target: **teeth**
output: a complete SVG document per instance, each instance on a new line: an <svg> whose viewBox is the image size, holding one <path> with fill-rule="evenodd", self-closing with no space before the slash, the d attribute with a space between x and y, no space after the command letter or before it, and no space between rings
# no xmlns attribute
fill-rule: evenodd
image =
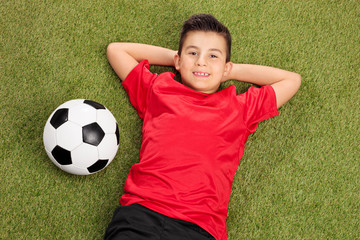
<svg viewBox="0 0 360 240"><path fill-rule="evenodd" d="M208 73L204 73L194 72L195 75L204 76L208 76L209 74Z"/></svg>

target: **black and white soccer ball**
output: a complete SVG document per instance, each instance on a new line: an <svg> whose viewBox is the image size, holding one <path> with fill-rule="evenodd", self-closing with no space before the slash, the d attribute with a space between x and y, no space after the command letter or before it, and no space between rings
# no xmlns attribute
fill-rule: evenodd
<svg viewBox="0 0 360 240"><path fill-rule="evenodd" d="M75 99L66 102L58 107L50 116L45 125L43 136L43 140L46 152L54 164L61 169L69 173L79 175L88 175L99 171L105 168L114 158L117 152L119 144L119 130L116 120L110 111L104 106L94 101L82 99Z"/></svg>

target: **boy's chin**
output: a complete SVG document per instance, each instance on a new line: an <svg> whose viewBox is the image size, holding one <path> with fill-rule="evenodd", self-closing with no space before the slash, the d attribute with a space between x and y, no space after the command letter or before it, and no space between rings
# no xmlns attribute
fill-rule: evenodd
<svg viewBox="0 0 360 240"><path fill-rule="evenodd" d="M206 93L207 94L211 94L217 92L217 91L219 88L220 84L216 86L212 87L207 85L204 85L200 83L196 84L187 84L186 82L182 82L182 84L189 88L198 92Z"/></svg>

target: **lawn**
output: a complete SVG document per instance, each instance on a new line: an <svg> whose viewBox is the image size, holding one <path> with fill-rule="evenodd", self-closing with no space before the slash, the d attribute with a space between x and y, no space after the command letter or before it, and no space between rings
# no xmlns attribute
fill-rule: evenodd
<svg viewBox="0 0 360 240"><path fill-rule="evenodd" d="M141 121L132 107L118 78L106 60L106 46L113 41L130 41L152 44L177 49L179 33L183 21L195 13L211 13L229 27L233 40L232 61L273 66L301 73L303 82L300 90L292 100L280 109L278 116L260 124L256 132L249 137L244 155L234 179L228 214L228 236L230 240L245 239L360 239L360 165L359 161L360 73L360 5L357 0L339 1L277 1L217 1L213 0L187 1L164 0L144 1L83 1L37 1L12 0L2 2L0 9L0 102L0 160L0 192L0 239L101 239L123 192L123 187L131 165L137 162L141 143ZM43 128L48 117L55 108L64 102L75 98L87 98L104 104L116 116L120 131L120 147L115 159L105 170L90 176L77 176L68 174L55 167L45 153L42 141ZM250 84L229 81L223 85L235 84L240 92L246 91ZM171 68L152 66L151 71L175 71Z"/></svg>

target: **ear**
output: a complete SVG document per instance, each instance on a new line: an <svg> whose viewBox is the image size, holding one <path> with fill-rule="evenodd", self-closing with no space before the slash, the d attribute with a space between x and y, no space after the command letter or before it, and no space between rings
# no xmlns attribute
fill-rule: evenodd
<svg viewBox="0 0 360 240"><path fill-rule="evenodd" d="M230 75L233 65L233 63L229 61L229 63L228 61L225 65L225 67L223 75L223 79L228 77Z"/></svg>
<svg viewBox="0 0 360 240"><path fill-rule="evenodd" d="M180 57L177 52L174 56L174 65L176 70L179 71L180 69Z"/></svg>

